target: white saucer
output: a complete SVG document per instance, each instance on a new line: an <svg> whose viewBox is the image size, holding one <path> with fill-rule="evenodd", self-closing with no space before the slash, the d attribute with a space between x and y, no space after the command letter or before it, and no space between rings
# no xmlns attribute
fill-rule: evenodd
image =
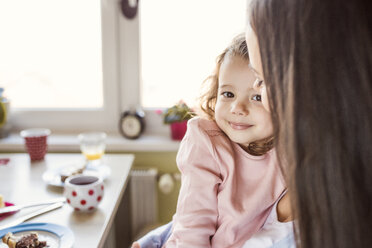
<svg viewBox="0 0 372 248"><path fill-rule="evenodd" d="M61 171L65 169L64 167L58 167L60 168L50 169L48 170L43 173L42 178L48 185L64 187L64 182L61 181ZM102 177L102 179L105 179L110 176L111 172L111 169L105 164L93 167L89 167L84 170L82 174L85 175L92 175Z"/></svg>

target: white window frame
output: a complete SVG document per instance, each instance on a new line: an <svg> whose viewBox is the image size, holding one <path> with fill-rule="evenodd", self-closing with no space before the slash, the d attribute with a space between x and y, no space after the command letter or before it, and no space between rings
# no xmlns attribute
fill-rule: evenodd
<svg viewBox="0 0 372 248"><path fill-rule="evenodd" d="M120 93L121 99L120 108L124 110L137 107L141 105L141 70L140 51L141 53L140 44L140 29L141 9L139 5L137 16L134 19L128 20L120 12L119 23L119 36L120 52L119 50L120 58L120 67L119 71L120 79ZM169 136L169 128L163 124L162 117L155 112L160 108L153 107L155 108L142 108L145 112L146 125L145 134L152 134Z"/></svg>
<svg viewBox="0 0 372 248"><path fill-rule="evenodd" d="M120 79L120 89L121 103L120 108L125 110L130 107L140 106L141 102L141 58L140 35L141 5L142 1L139 1L139 5L138 12L135 18L131 20L126 19L120 12L119 26L120 62L120 67L119 71ZM146 114L146 129L145 133L152 134L169 135L169 127L163 124L162 117L155 113L160 109L155 106L152 108L143 108ZM119 4L120 0L118 0Z"/></svg>
<svg viewBox="0 0 372 248"><path fill-rule="evenodd" d="M140 8L135 18L130 20L124 17L121 11L120 4L120 0L101 0L102 26L102 52L103 74L103 94L104 104L103 108L89 109L13 109L11 115L11 121L13 125L13 130L18 131L22 129L38 127L46 127L51 129L55 133L75 133L83 131L96 130L101 130L118 134L119 130L118 125L121 113L126 110L141 107L140 92L140 77L141 73L140 58ZM168 135L169 131L167 127L162 124L162 117L155 113L156 108L144 108L146 116L146 125L145 134L153 134Z"/></svg>
<svg viewBox="0 0 372 248"><path fill-rule="evenodd" d="M88 109L83 108L74 110L68 109L13 109L11 115L11 121L14 130L37 127L47 127L57 132L75 132L93 130L105 130L111 132L117 132L117 125L120 115L120 101L118 64L118 22L119 10L117 0L101 0L102 28L102 59L103 81L103 96L104 100L102 108Z"/></svg>

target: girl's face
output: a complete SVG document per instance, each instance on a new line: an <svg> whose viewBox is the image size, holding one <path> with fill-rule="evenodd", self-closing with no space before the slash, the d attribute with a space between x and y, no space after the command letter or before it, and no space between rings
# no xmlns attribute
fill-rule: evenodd
<svg viewBox="0 0 372 248"><path fill-rule="evenodd" d="M248 23L246 33L246 40L248 48L248 51L250 59L250 67L252 70L256 78L255 81L254 85L254 89L260 92L263 105L267 111L269 111L269 107L266 88L263 77L263 72L261 59L258 42L257 37L254 31L250 25Z"/></svg>
<svg viewBox="0 0 372 248"><path fill-rule="evenodd" d="M270 113L266 111L261 101L261 97L260 92L254 89L253 86L255 79L254 73L249 68L247 62L238 56L226 56L220 68L219 79L219 84L216 104L215 109L215 119L218 125L232 141L246 147L252 142L262 140L271 136L273 131Z"/></svg>

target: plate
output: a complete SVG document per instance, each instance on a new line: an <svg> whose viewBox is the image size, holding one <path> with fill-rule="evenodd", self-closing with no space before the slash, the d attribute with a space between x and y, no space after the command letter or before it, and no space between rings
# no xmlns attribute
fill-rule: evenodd
<svg viewBox="0 0 372 248"><path fill-rule="evenodd" d="M0 221L11 215L15 214L15 213L19 211L13 211L15 212L3 213L5 214L0 214ZM4 202L5 206L6 207L10 206L14 206L14 204L9 202Z"/></svg>
<svg viewBox="0 0 372 248"><path fill-rule="evenodd" d="M72 232L69 228L59 225L51 223L25 223L16 226L0 230L0 239L9 232L11 232L16 235L21 235L28 234L33 231L38 232L39 240L43 241L47 241L48 246L52 248L56 247L57 248L71 248L74 242L74 236ZM8 248L8 246L0 241L0 248Z"/></svg>
<svg viewBox="0 0 372 248"><path fill-rule="evenodd" d="M62 169L63 170L65 170L65 167L60 167L58 168L50 169L44 172L42 176L43 180L49 185L63 187L65 183L61 181L61 177L60 177ZM101 179L106 179L111 173L111 168L106 165L100 165L93 167L89 167L84 170L82 174L84 175L88 175L99 176L103 178Z"/></svg>

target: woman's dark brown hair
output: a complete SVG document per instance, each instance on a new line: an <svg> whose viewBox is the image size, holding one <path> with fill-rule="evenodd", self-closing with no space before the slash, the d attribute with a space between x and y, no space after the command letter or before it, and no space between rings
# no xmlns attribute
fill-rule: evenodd
<svg viewBox="0 0 372 248"><path fill-rule="evenodd" d="M217 58L216 63L216 67L213 74L208 77L203 83L203 92L199 98L199 105L200 111L198 111L198 115L204 116L208 119L213 120L215 119L215 107L217 99L219 80L220 67L227 56L233 57L236 56L241 58L247 62L247 69L249 62L249 58L247 46L245 39L245 34L241 33L235 37L231 43ZM250 143L247 149L248 152L253 155L262 155L266 153L273 148L273 137L267 137L269 138L259 141Z"/></svg>
<svg viewBox="0 0 372 248"><path fill-rule="evenodd" d="M298 247L309 248L363 248L372 246L372 18L371 1L348 0L253 0L250 6L250 23L257 34L263 68L264 78L267 88L279 153L285 154L281 165L287 164L286 172L295 216L297 220L295 226Z"/></svg>

